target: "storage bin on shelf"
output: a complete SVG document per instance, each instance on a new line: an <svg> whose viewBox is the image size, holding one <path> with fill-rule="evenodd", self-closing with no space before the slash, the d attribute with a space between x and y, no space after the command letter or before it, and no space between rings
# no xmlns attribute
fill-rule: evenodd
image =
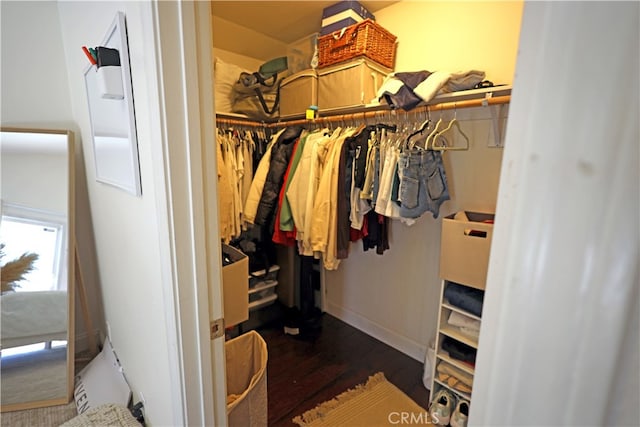
<svg viewBox="0 0 640 427"><path fill-rule="evenodd" d="M268 270L263 269L255 271L249 273L249 288L254 288L259 284L266 281L270 281L277 280L278 274L281 266L274 264L269 267Z"/></svg>
<svg viewBox="0 0 640 427"><path fill-rule="evenodd" d="M393 69L395 63L396 43L397 37L369 18L359 23L320 37L318 39L318 49L319 59L318 68L323 68L362 56L366 57L385 67Z"/></svg>
<svg viewBox="0 0 640 427"><path fill-rule="evenodd" d="M440 278L466 285L479 289L485 289L493 228L494 213L482 213L465 211L443 218L440 258Z"/></svg>
<svg viewBox="0 0 640 427"><path fill-rule="evenodd" d="M376 94L388 74L392 72L391 68L386 68L366 58L359 58L354 60L328 67L318 71L318 106L321 112L340 109L364 107L371 103L377 103Z"/></svg>
<svg viewBox="0 0 640 427"><path fill-rule="evenodd" d="M280 93L280 117L283 118L295 115L304 114L307 109L311 106L316 106L318 102L318 76L316 70L312 69L305 69L286 78L281 82Z"/></svg>
<svg viewBox="0 0 640 427"><path fill-rule="evenodd" d="M343 28L361 22L365 19L370 19L375 21L375 16L356 0L344 0L323 9L320 35L326 35Z"/></svg>
<svg viewBox="0 0 640 427"><path fill-rule="evenodd" d="M267 269L251 272L249 276L248 305L248 310L253 311L273 304L277 298L276 289L278 285L277 277L281 266L273 265Z"/></svg>

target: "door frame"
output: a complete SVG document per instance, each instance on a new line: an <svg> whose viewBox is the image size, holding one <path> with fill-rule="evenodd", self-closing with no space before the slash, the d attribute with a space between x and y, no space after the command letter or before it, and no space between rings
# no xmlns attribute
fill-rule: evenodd
<svg viewBox="0 0 640 427"><path fill-rule="evenodd" d="M210 321L223 317L220 244L218 229L217 194L217 172L214 141L215 130L211 52L212 48L212 32L210 6L209 2L153 2L151 6L158 85L160 126L159 137L162 147L154 161L163 164L166 205L158 208L167 211L169 226L169 248L161 248L171 260L171 276L168 280L173 284L173 301L165 303L167 311L174 313L177 334L179 377L172 379L179 390L182 425L227 426L224 336L211 340L210 335Z"/></svg>

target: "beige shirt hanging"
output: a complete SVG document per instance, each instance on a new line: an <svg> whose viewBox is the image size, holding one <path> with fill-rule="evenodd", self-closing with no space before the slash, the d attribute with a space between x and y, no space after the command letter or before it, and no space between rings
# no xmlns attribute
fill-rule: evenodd
<svg viewBox="0 0 640 427"><path fill-rule="evenodd" d="M217 160L216 164L218 179L218 201L219 215L218 219L220 236L221 240L227 243L231 240L233 233L233 189L226 172L227 168L225 162L222 149L221 137L219 134L216 142Z"/></svg>

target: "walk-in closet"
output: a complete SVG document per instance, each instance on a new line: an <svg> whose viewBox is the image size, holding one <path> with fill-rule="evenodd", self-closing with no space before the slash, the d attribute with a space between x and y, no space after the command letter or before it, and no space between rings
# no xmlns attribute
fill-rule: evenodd
<svg viewBox="0 0 640 427"><path fill-rule="evenodd" d="M395 37L392 67L384 67L374 61L367 62L363 80L349 80L364 93L360 102L323 108L344 89L321 83L328 67L309 65L318 81L313 100L318 99L317 106L261 119L236 113L228 94L241 72L253 72L272 59L287 56L290 70L305 75L304 65L296 63L299 51L320 44L324 10L337 2L273 2L215 1L211 2L218 158L218 199L220 212L235 212L233 205L244 207L254 175L271 139L295 127L300 128L294 139L318 132L328 135L341 129L354 129L352 137L367 128L364 150L373 139L392 145L397 156L423 145L425 155L436 156L441 162L447 196L434 197L429 206L419 211L410 209L407 217L372 207L370 220L381 222L386 239L380 245L357 238L350 239L338 262L326 254L301 257L301 240L292 245L274 244L276 256L262 270L249 275L248 317L226 331L230 339L253 329L276 340L278 348L269 351L269 367L276 357L284 358L282 347L287 340L301 343L305 339L288 329L287 316L305 304L310 291L318 313L325 318L316 338L322 343L323 329L341 324L386 345L418 366L408 383L421 385L423 392L411 394L426 411L431 402L426 388L449 390L455 400L470 401L473 364L458 358L438 355L444 344L452 354L466 352L449 344L451 340L475 351L479 346L477 335L482 313L456 306L451 293L459 282L466 287L462 300L475 292L482 299L485 277L464 283L456 272L471 268L456 250L442 246L443 221L476 221L475 216L480 215L478 227L460 232L490 242L497 195L523 6L523 2L452 2L362 1L357 3L376 17L374 22ZM443 72L453 77L481 73L479 80L463 90L440 90L410 108L375 98L391 73ZM247 231L242 214L235 213L235 219L224 220L219 233L227 246ZM242 153L243 180L234 182L243 199L239 202L229 195L226 169L239 170L238 152ZM269 372L268 400L299 392L295 385L276 381ZM316 405L355 385L340 381L341 371L328 370L326 375L336 375L334 394L320 393ZM282 80L280 107L287 108L289 92L282 90L291 80ZM315 358L312 347L293 346L305 354L296 361ZM452 313L458 322L456 333L446 331ZM290 419L273 419L269 413L270 424L291 425ZM282 326L277 340L272 329L264 333L264 327ZM287 411L269 400L269 407L287 415ZM390 374L400 366L390 361ZM444 131L444 139L438 140L436 131ZM440 361L447 369L435 370ZM477 259L478 253L468 253L469 258ZM348 59L336 65L350 64Z"/></svg>

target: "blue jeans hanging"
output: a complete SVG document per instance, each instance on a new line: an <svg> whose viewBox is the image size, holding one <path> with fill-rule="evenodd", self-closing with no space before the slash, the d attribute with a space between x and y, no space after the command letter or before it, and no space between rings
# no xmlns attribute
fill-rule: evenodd
<svg viewBox="0 0 640 427"><path fill-rule="evenodd" d="M400 179L400 215L405 218L417 218L427 211L431 212L434 218L438 217L440 207L443 202L450 199L441 152L419 150L419 151L402 152L398 163Z"/></svg>

